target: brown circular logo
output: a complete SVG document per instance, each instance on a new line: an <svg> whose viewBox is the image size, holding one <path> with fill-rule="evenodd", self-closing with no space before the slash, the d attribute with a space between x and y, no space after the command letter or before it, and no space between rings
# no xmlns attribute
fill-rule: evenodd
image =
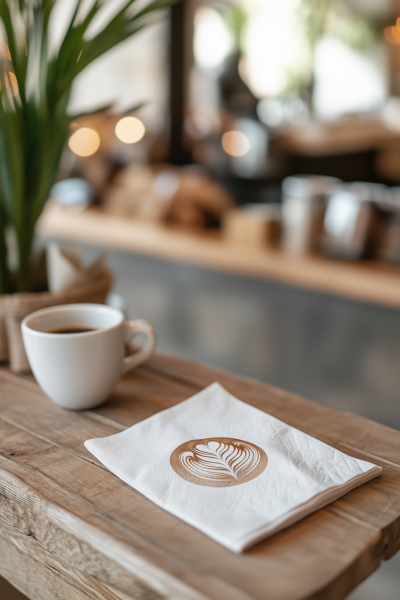
<svg viewBox="0 0 400 600"><path fill-rule="evenodd" d="M266 468L268 461L266 453L256 445L242 440L223 437L199 439L186 442L175 449L171 454L170 463L175 472L182 478L189 482L202 486L219 487L228 487L245 483L259 476Z"/></svg>

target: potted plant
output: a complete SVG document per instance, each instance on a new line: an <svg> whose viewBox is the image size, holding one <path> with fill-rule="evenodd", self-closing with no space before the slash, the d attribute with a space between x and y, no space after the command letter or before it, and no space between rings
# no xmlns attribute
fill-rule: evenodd
<svg viewBox="0 0 400 600"><path fill-rule="evenodd" d="M50 305L81 301L104 301L110 282L110 277L106 276L83 289L71 289L70 294L32 293L30 289L33 247L36 223L41 213L55 179L62 152L69 133L70 123L82 116L67 112L72 85L76 77L91 63L109 50L147 26L151 13L173 4L175 0L154 0L136 12L134 0L126 0L124 4L107 22L103 29L91 37L87 36L89 27L105 5L111 5L107 0L94 0L88 9L87 2L76 0L76 6L57 52L49 55L49 40L50 20L56 0L0 0L0 19L6 36L0 52L0 360L10 359L12 370L21 371L28 367L22 343L20 325L22 318L34 310ZM15 264L11 266L7 241L11 234L16 250Z"/></svg>

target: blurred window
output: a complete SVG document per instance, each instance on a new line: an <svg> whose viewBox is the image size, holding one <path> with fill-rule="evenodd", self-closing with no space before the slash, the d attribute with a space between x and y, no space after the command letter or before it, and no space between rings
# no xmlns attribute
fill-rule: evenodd
<svg viewBox="0 0 400 600"><path fill-rule="evenodd" d="M240 64L240 74L257 98L273 97L285 92L291 87L295 80L306 83L310 76L312 59L304 29L297 11L297 2L290 1L284 2L269 2L259 3L250 1L245 3L246 22L242 34L243 59Z"/></svg>
<svg viewBox="0 0 400 600"><path fill-rule="evenodd" d="M379 109L383 105L388 94L388 84L387 59L383 43L370 48L363 52L354 50L338 39L332 36L326 36L317 44L314 62L315 83L314 92L314 107L317 114L320 118L333 120L350 113L370 112Z"/></svg>
<svg viewBox="0 0 400 600"><path fill-rule="evenodd" d="M211 100L202 104L218 105L218 94L214 89L228 57L238 53L238 72L250 91L260 102L257 112L259 120L270 128L306 120L312 107L318 117L325 119L336 119L347 113L367 112L381 107L388 94L388 65L387 46L383 35L384 23L390 13L389 0L232 0L228 3L214 2L205 3L195 10L193 50L197 75L192 78L191 102L200 104L199 96L208 96ZM213 124L206 126L207 117L195 117L204 132L214 130L216 118L208 117Z"/></svg>
<svg viewBox="0 0 400 600"><path fill-rule="evenodd" d="M231 34L218 11L211 6L202 6L195 12L194 27L193 52L196 65L204 69L213 69L219 67L231 52L234 44Z"/></svg>

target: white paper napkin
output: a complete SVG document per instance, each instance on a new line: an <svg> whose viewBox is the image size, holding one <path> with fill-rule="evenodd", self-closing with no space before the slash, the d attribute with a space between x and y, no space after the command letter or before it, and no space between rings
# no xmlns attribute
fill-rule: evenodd
<svg viewBox="0 0 400 600"><path fill-rule="evenodd" d="M117 476L163 508L192 525L235 552L240 552L292 524L380 474L383 469L368 462L350 457L261 411L240 401L227 392L220 384L214 383L188 400L155 415L118 434L85 442L86 448Z"/></svg>

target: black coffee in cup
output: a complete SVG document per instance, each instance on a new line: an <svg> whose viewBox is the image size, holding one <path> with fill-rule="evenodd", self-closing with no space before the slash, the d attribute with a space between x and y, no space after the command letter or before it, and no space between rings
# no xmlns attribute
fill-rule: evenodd
<svg viewBox="0 0 400 600"><path fill-rule="evenodd" d="M73 334L84 333L98 330L100 328L91 326L83 325L70 325L51 329L46 331L46 333L61 334Z"/></svg>

